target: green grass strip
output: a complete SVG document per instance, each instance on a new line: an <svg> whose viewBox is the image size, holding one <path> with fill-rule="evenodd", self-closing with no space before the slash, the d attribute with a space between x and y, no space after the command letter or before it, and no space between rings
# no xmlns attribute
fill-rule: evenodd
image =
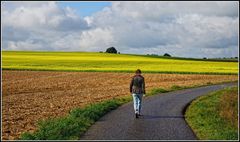
<svg viewBox="0 0 240 142"><path fill-rule="evenodd" d="M209 95L202 96L193 101L187 109L186 113L185 114L186 120L197 136L200 140L237 140L238 138L238 129L234 127L227 121L219 115L220 107L221 96L225 93L234 89L235 89L237 94L237 87L233 87L235 88L228 88L208 94Z"/></svg>
<svg viewBox="0 0 240 142"><path fill-rule="evenodd" d="M75 140L79 139L82 134L96 121L101 117L111 110L115 109L122 104L130 100L122 99L112 99L114 100L110 100L95 104L90 105L82 109L83 108L78 108L71 110L68 116L57 118L51 118L43 121L39 121L38 124L38 130L33 133L28 133L30 132L23 133L20 137L21 140Z"/></svg>

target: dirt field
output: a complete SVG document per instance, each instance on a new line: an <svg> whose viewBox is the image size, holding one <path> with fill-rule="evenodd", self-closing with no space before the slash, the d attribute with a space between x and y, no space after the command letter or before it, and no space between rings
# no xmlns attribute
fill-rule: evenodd
<svg viewBox="0 0 240 142"><path fill-rule="evenodd" d="M82 107L87 104L118 97L130 95L129 92L129 85L132 74L128 73L112 73L82 72L56 72L34 71L2 71L2 105L3 139L17 139L22 132L30 131L34 131L36 127L36 123L38 120L45 119L49 117L56 117L65 115L72 109L76 107ZM205 84L209 82L215 83L225 81L234 81L238 79L238 75L191 75L169 74L142 74L145 78L147 92L156 87L168 88L174 85L184 86Z"/></svg>

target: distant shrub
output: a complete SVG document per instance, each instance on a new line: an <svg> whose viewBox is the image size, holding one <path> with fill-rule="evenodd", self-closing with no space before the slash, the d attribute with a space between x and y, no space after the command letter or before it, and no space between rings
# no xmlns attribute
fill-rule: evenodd
<svg viewBox="0 0 240 142"><path fill-rule="evenodd" d="M171 57L171 55L167 53L166 53L162 56Z"/></svg>
<svg viewBox="0 0 240 142"><path fill-rule="evenodd" d="M106 52L107 53L113 53L117 54L117 50L113 47L111 47L107 49Z"/></svg>

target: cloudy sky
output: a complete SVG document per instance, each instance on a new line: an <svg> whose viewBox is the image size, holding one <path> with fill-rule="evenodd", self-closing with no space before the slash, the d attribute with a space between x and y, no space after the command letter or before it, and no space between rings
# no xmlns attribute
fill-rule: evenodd
<svg viewBox="0 0 240 142"><path fill-rule="evenodd" d="M168 53L174 56L203 58L201 57L233 57L238 56L239 16L238 12L239 2L154 2L156 1L146 2L141 1L139 2L2 2L1 6L2 44L2 50L31 50L62 51L91 51L96 52L101 51L105 51L107 47L114 46L122 53L153 54L161 54Z"/></svg>

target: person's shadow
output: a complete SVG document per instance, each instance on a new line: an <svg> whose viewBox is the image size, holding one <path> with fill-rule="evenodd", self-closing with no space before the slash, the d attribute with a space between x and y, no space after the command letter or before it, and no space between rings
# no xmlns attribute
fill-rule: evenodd
<svg viewBox="0 0 240 142"><path fill-rule="evenodd" d="M161 116L147 115L142 115L138 118L143 119L159 119L172 118L184 118L184 116Z"/></svg>

